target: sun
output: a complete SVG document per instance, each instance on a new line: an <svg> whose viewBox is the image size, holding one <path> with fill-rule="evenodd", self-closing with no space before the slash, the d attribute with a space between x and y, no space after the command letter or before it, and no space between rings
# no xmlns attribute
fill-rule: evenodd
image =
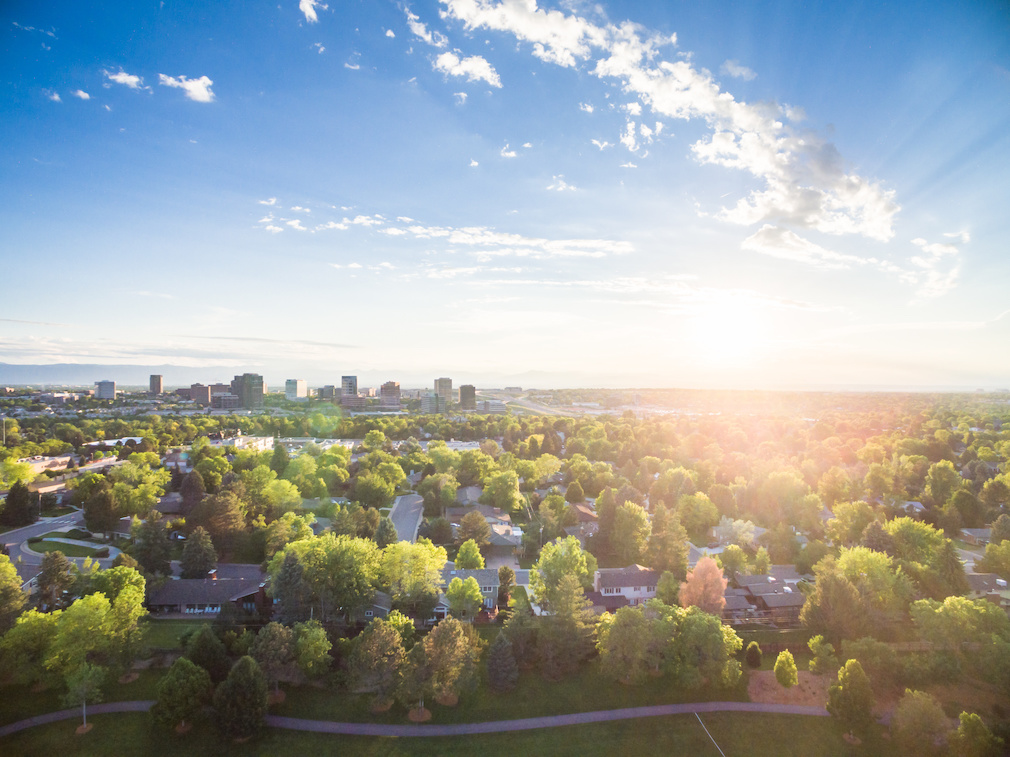
<svg viewBox="0 0 1010 757"><path fill-rule="evenodd" d="M753 364L764 351L768 343L768 327L765 310L744 296L723 295L706 303L688 318L687 334L696 358L701 362L716 367L746 367Z"/></svg>

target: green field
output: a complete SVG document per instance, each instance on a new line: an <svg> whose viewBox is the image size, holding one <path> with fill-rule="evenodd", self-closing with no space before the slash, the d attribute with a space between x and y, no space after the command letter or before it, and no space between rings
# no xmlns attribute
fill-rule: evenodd
<svg viewBox="0 0 1010 757"><path fill-rule="evenodd" d="M178 650L180 646L179 642L180 636L184 633L197 630L202 626L209 623L205 620L171 619L153 619L149 617L144 622L145 631L144 642L146 646L157 649Z"/></svg>
<svg viewBox="0 0 1010 757"><path fill-rule="evenodd" d="M42 541L30 544L29 547L32 551L39 553L47 553L57 551L61 552L68 557L93 557L99 548L91 548L78 545L51 541Z"/></svg>
<svg viewBox="0 0 1010 757"><path fill-rule="evenodd" d="M83 737L74 735L78 720L37 727L5 739L0 746L5 754L30 755L191 755L195 757L229 757L233 755L289 755L328 754L381 756L438 755L466 757L515 757L519 755L539 755L583 757L622 755L669 757L677 755L716 757L720 754L694 715L650 718L519 732L459 737L403 738L338 736L269 729L247 744L237 745L221 739L211 725L205 722L183 737L156 729L146 714L117 714L92 717L95 728ZM827 718L736 713L703 714L704 724L727 757L807 757L888 754L886 742L870 742L858 748L845 744L835 723Z"/></svg>

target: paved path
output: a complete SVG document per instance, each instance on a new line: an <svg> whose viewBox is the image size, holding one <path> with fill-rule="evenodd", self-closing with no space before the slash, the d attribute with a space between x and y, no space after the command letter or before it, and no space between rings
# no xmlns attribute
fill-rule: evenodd
<svg viewBox="0 0 1010 757"><path fill-rule="evenodd" d="M417 534L423 515L423 498L415 493L397 497L389 516L397 532L398 539L402 541L408 541L412 543L416 540Z"/></svg>
<svg viewBox="0 0 1010 757"><path fill-rule="evenodd" d="M351 723L314 720L268 715L265 722L268 726L292 730L345 735L411 737L455 736L518 731L648 717L718 712L743 712L827 717L828 713L823 707L766 704L743 702L703 702L696 703L661 705L499 721L443 725L392 725L369 723ZM38 716L0 727L0 738L34 726L80 717L80 710L76 708ZM153 701L127 701L94 705L88 709L90 714L101 714L127 712L145 712L153 705Z"/></svg>

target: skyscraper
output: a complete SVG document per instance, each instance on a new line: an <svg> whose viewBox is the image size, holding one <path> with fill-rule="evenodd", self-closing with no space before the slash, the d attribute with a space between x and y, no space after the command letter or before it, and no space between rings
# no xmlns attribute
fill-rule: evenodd
<svg viewBox="0 0 1010 757"><path fill-rule="evenodd" d="M305 399L308 395L306 379L287 379L285 386L285 391L286 399L293 400Z"/></svg>
<svg viewBox="0 0 1010 757"><path fill-rule="evenodd" d="M382 384L380 392L380 406L384 408L400 408L400 386L398 382L393 381L389 381Z"/></svg>
<svg viewBox="0 0 1010 757"><path fill-rule="evenodd" d="M439 397L443 403L443 407L447 407L453 399L452 394L452 379L443 377L435 380L434 385L435 392Z"/></svg>
<svg viewBox="0 0 1010 757"><path fill-rule="evenodd" d="M341 394L344 396L357 396L358 392L358 387L357 376L341 376Z"/></svg>
<svg viewBox="0 0 1010 757"><path fill-rule="evenodd" d="M476 411L475 387L472 385L461 385L459 389L459 395L460 409L464 411Z"/></svg>
<svg viewBox="0 0 1010 757"><path fill-rule="evenodd" d="M263 408L264 386L263 378L260 374L246 373L239 376L235 376L231 383L231 393L239 397L241 407L248 409Z"/></svg>
<svg viewBox="0 0 1010 757"><path fill-rule="evenodd" d="M95 399L104 399L115 400L117 392L116 387L116 382L111 380L97 381L96 384Z"/></svg>
<svg viewBox="0 0 1010 757"><path fill-rule="evenodd" d="M163 375L153 374L150 377L149 391L151 394L158 395L163 393L164 386L163 385Z"/></svg>

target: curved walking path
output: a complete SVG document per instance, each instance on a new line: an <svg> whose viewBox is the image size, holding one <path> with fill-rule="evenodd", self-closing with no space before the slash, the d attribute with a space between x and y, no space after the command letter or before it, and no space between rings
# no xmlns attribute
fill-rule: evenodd
<svg viewBox="0 0 1010 757"><path fill-rule="evenodd" d="M397 725L324 721L268 715L265 722L268 726L292 730L345 735L411 737L456 736L519 731L648 717L719 712L742 712L827 717L828 713L823 707L767 704L746 702L702 702L696 703L659 705L499 721L438 725ZM76 708L45 714L0 727L0 738L31 727L81 717L81 709ZM145 712L153 705L154 701L125 701L94 705L88 709L91 715L126 712Z"/></svg>

